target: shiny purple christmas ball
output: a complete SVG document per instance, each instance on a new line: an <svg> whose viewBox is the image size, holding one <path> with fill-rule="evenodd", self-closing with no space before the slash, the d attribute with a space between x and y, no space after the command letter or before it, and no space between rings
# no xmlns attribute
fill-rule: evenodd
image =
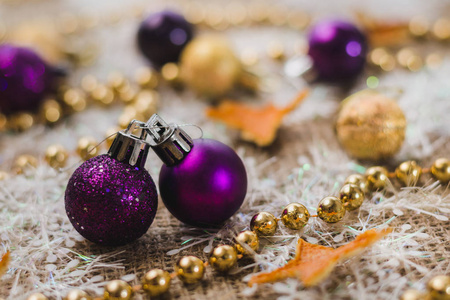
<svg viewBox="0 0 450 300"><path fill-rule="evenodd" d="M159 187L162 200L170 212L179 220L187 224L204 227L220 225L229 218L239 209L243 202L247 191L247 177L245 168L242 161L233 149L222 143L211 139L196 139L192 149L182 161L174 166L162 166L159 178Z"/></svg>
<svg viewBox="0 0 450 300"><path fill-rule="evenodd" d="M0 46L0 112L7 114L23 110L28 111L33 111L37 110L45 95L50 92L55 88L57 75L56 71L31 49L18 47L8 44L4 44Z"/></svg>
<svg viewBox="0 0 450 300"><path fill-rule="evenodd" d="M146 233L156 214L158 199L156 187L150 175L143 167L133 166L125 162L121 162L107 155L100 155L85 162L75 171L69 181L65 195L65 208L70 221L78 232L87 239L98 244L109 245L121 245L131 242Z"/></svg>
<svg viewBox="0 0 450 300"><path fill-rule="evenodd" d="M163 11L149 15L149 16L141 22L138 32L137 37L138 45L141 51L152 64L156 67L160 67L169 62L173 62L178 61L180 55L186 44L192 39L193 33L193 26L181 15L171 11Z"/></svg>
<svg viewBox="0 0 450 300"><path fill-rule="evenodd" d="M318 75L318 79L328 81L344 81L354 79L363 69L365 64L368 47L366 38L364 34L356 28L353 24L341 21L324 21L315 25L311 30L309 34L309 55L313 61L313 66Z"/></svg>

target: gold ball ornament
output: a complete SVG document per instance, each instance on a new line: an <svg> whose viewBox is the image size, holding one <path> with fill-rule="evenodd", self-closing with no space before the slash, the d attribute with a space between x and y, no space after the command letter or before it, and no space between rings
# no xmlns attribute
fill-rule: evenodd
<svg viewBox="0 0 450 300"><path fill-rule="evenodd" d="M194 38L185 48L182 53L180 60L180 68L181 78L188 86L201 95L210 98L215 98L225 94L232 89L236 85L240 78L243 70L240 62L230 47L227 41L218 36L212 35L208 35Z"/></svg>
<svg viewBox="0 0 450 300"><path fill-rule="evenodd" d="M44 295L40 293L35 293L27 297L27 300L48 300L48 298Z"/></svg>
<svg viewBox="0 0 450 300"><path fill-rule="evenodd" d="M192 284L196 283L203 278L204 273L205 269L202 259L201 261L198 257L192 256L187 256L180 258L177 262L175 267L175 271L177 275L183 282L188 284Z"/></svg>
<svg viewBox="0 0 450 300"><path fill-rule="evenodd" d="M69 292L64 299L65 300L92 300L92 297L91 297L85 292L81 290L75 289L70 291Z"/></svg>
<svg viewBox="0 0 450 300"><path fill-rule="evenodd" d="M395 172L397 178L403 185L408 186L415 186L418 181L422 173L422 168L414 161L405 161L398 166Z"/></svg>
<svg viewBox="0 0 450 300"><path fill-rule="evenodd" d="M37 159L34 156L26 154L23 154L16 158L15 162L14 163L14 169L17 174L21 174L30 169L36 168L38 163Z"/></svg>
<svg viewBox="0 0 450 300"><path fill-rule="evenodd" d="M340 189L339 193L339 197L344 206L346 210L351 211L355 210L361 206L364 200L364 192L356 185L350 184L346 184Z"/></svg>
<svg viewBox="0 0 450 300"><path fill-rule="evenodd" d="M406 120L404 113L395 101L383 95L371 90L364 90L350 96L342 102L341 107L336 124L336 129L338 140L346 151L351 155L360 159L378 160L388 158L392 156L399 151L405 138Z"/></svg>
<svg viewBox="0 0 450 300"><path fill-rule="evenodd" d="M425 300L425 296L424 293L414 289L409 289L404 292L400 298L400 300Z"/></svg>
<svg viewBox="0 0 450 300"><path fill-rule="evenodd" d="M105 300L128 300L132 298L133 292L132 288L129 284L124 281L120 280L114 280L109 282L107 282L109 283L105 286L103 298Z"/></svg>
<svg viewBox="0 0 450 300"><path fill-rule="evenodd" d="M352 184L358 186L361 190L362 192L366 193L367 191L367 180L365 176L360 174L353 174L349 176L348 176L344 182L344 184Z"/></svg>
<svg viewBox="0 0 450 300"><path fill-rule="evenodd" d="M238 254L243 255L251 255L252 253L245 247L243 246L247 246L253 251L257 251L259 248L259 239L256 233L253 231L246 230L239 233L235 239L236 241L235 247Z"/></svg>
<svg viewBox="0 0 450 300"><path fill-rule="evenodd" d="M278 226L276 217L270 213L266 212L259 212L253 216L251 220L250 225L251 230L256 232L255 233L259 236L270 236L274 235L276 231Z"/></svg>
<svg viewBox="0 0 450 300"><path fill-rule="evenodd" d="M171 276L168 272L161 269L152 269L144 275L142 283L142 287L145 292L151 297L155 297L167 292L170 287L171 280Z"/></svg>
<svg viewBox="0 0 450 300"><path fill-rule="evenodd" d="M98 154L99 150L96 146L97 146L97 144L96 140L92 137L86 136L88 137L83 137L78 140L77 147L77 152L82 159L87 160L93 157L94 157Z"/></svg>
<svg viewBox="0 0 450 300"><path fill-rule="evenodd" d="M450 276L443 275L439 275L434 277L427 283L427 289L431 300L450 300Z"/></svg>
<svg viewBox="0 0 450 300"><path fill-rule="evenodd" d="M308 222L310 215L307 209L304 205L297 203L291 203L285 207L282 212L281 220L286 227L290 229L298 230L304 227Z"/></svg>
<svg viewBox="0 0 450 300"><path fill-rule="evenodd" d="M369 191L375 191L380 189L384 189L386 187L389 180L388 176L388 172L386 168L378 166L373 166L375 167L371 167L366 170L365 175L367 179L367 187Z"/></svg>
<svg viewBox="0 0 450 300"><path fill-rule="evenodd" d="M339 198L334 197L330 196L331 197L326 197L319 202L317 213L319 218L328 223L334 223L342 220L344 216L346 211L342 202Z"/></svg>
<svg viewBox="0 0 450 300"><path fill-rule="evenodd" d="M435 178L443 183L446 183L450 181L450 160L445 158L440 158L436 160L435 161L431 168L431 172L432 174Z"/></svg>
<svg viewBox="0 0 450 300"><path fill-rule="evenodd" d="M234 267L237 261L237 253L234 247L227 245L220 245L214 249L211 256L209 261L211 266L217 271L221 272L225 272L229 271L233 267Z"/></svg>
<svg viewBox="0 0 450 300"><path fill-rule="evenodd" d="M55 145L51 145L46 149L45 154L45 158L48 164L53 168L61 168L65 166L69 155L67 151L63 146L58 144L53 144Z"/></svg>

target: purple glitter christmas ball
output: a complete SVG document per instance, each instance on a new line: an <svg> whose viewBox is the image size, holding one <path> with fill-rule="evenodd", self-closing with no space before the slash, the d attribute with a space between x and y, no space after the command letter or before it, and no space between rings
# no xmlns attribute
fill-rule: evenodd
<svg viewBox="0 0 450 300"><path fill-rule="evenodd" d="M315 71L317 71L320 80L331 81L344 81L353 79L362 71L366 61L366 56L368 47L366 38L362 32L358 30L355 26L349 23L340 21L325 21L315 25L311 30L309 34L309 50L308 54L312 58Z"/></svg>
<svg viewBox="0 0 450 300"><path fill-rule="evenodd" d="M43 59L30 49L26 48L18 47L8 44L0 45L0 111L7 114L23 110L30 111L34 111L37 109L47 93L52 91L55 87L57 75L55 69L49 66Z"/></svg>
<svg viewBox="0 0 450 300"><path fill-rule="evenodd" d="M159 186L161 197L165 205L174 216L181 221L191 225L204 227L220 225L229 218L239 209L243 202L247 191L247 177L245 168L240 158L231 148L220 142L210 139L196 139L192 149L180 163L171 167L164 165L161 170L159 180Z"/></svg>
<svg viewBox="0 0 450 300"><path fill-rule="evenodd" d="M98 244L109 245L122 245L137 239L146 233L156 214L158 199L156 187L149 173L144 169L117 160L107 155L100 155L85 162L75 171L69 181L65 195L65 208L70 221L78 232L87 239Z"/></svg>
<svg viewBox="0 0 450 300"><path fill-rule="evenodd" d="M191 24L185 20L183 16L174 12L168 11L163 11L149 15L140 25L137 36L138 45L142 53L158 68L169 62L173 62L178 61L180 55L186 44L192 39L193 33L193 28Z"/></svg>

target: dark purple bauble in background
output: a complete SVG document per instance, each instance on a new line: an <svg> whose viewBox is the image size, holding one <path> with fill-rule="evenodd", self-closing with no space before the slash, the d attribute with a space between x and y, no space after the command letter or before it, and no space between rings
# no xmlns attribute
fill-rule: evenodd
<svg viewBox="0 0 450 300"><path fill-rule="evenodd" d="M68 183L65 195L65 208L70 221L78 232L87 239L98 244L109 245L122 245L137 239L146 233L156 214L158 199L156 187L149 173L145 170L117 160L107 155L100 155L85 162L74 172Z"/></svg>
<svg viewBox="0 0 450 300"><path fill-rule="evenodd" d="M139 28L137 36L138 45L141 51L155 67L160 67L169 62L174 62L178 61L180 55L186 44L192 39L193 33L193 26L181 15L171 11L164 11L152 14L142 21Z"/></svg>
<svg viewBox="0 0 450 300"><path fill-rule="evenodd" d="M247 177L245 168L242 161L233 149L222 143L211 139L196 139L192 149L180 163L172 167L162 166L159 179L159 188L162 200L170 212L179 220L190 225L203 227L218 226L228 219L239 209L243 202L247 191Z"/></svg>
<svg viewBox="0 0 450 300"><path fill-rule="evenodd" d="M50 66L38 55L30 49L26 48L18 47L8 44L0 45L0 112L7 114L23 110L28 111L36 111L47 93L51 92L56 86L57 72Z"/></svg>
<svg viewBox="0 0 450 300"><path fill-rule="evenodd" d="M318 74L318 79L328 81L344 81L354 79L363 69L365 64L368 47L366 38L363 33L356 28L353 24L341 21L324 21L315 25L311 30L309 34L309 55L313 61L314 69Z"/></svg>

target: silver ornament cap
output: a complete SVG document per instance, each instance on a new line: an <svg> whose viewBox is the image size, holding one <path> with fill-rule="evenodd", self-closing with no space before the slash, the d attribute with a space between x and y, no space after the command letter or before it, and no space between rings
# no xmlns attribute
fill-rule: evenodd
<svg viewBox="0 0 450 300"><path fill-rule="evenodd" d="M163 162L168 166L174 166L183 160L192 149L194 144L192 138L176 124L167 124L159 115L155 114L149 119L146 125L146 129L151 139L150 146Z"/></svg>

